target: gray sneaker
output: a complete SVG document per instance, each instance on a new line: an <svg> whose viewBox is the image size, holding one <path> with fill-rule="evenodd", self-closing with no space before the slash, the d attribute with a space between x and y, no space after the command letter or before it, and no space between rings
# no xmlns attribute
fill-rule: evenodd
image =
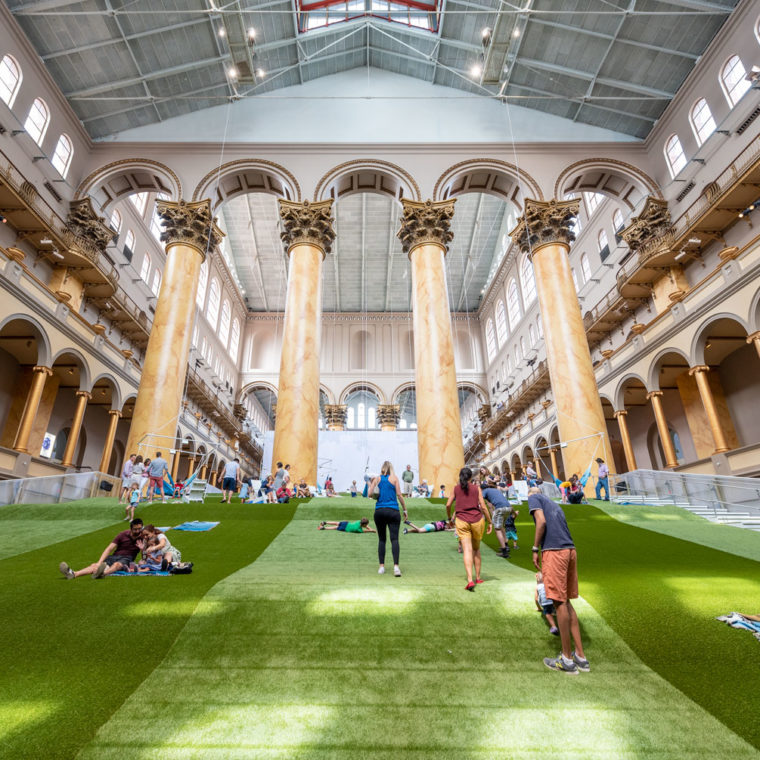
<svg viewBox="0 0 760 760"><path fill-rule="evenodd" d="M59 565L59 569L62 574L68 579L75 579L75 575L74 572L66 562L61 562Z"/></svg>
<svg viewBox="0 0 760 760"><path fill-rule="evenodd" d="M574 661L569 665L566 664L563 659L561 654L554 658L544 658L543 661L545 665L549 669L567 673L569 675L578 675L578 670Z"/></svg>
<svg viewBox="0 0 760 760"><path fill-rule="evenodd" d="M581 658L573 651L572 655L573 661L578 670L584 672L590 672L590 665L588 660Z"/></svg>
<svg viewBox="0 0 760 760"><path fill-rule="evenodd" d="M96 569L92 575L93 579L99 579L103 577L105 573L107 566L105 562L101 562Z"/></svg>

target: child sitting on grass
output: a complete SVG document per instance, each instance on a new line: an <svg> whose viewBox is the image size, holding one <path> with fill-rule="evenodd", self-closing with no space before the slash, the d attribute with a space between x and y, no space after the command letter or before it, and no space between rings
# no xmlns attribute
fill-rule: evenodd
<svg viewBox="0 0 760 760"><path fill-rule="evenodd" d="M541 611L547 622L550 626L550 634L559 635L559 631L556 625L554 617L554 606L552 600L547 598L543 581L543 576L541 571L536 573L536 580L537 584L535 594L535 600L537 608Z"/></svg>
<svg viewBox="0 0 760 760"><path fill-rule="evenodd" d="M352 522L346 521L321 521L317 530L336 530L349 533L373 533L377 532L373 528L369 527L369 522L368 518L361 518L360 520Z"/></svg>
<svg viewBox="0 0 760 760"><path fill-rule="evenodd" d="M129 496L129 502L125 506L125 521L130 521L134 519L135 509L140 501L140 492L137 484L133 484Z"/></svg>

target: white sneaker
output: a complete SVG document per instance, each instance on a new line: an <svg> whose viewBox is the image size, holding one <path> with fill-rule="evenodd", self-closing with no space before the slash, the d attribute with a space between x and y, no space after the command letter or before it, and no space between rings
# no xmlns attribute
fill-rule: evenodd
<svg viewBox="0 0 760 760"><path fill-rule="evenodd" d="M379 567L378 574L382 575L383 574L385 573L385 569L384 566L380 566L382 567Z"/></svg>
<svg viewBox="0 0 760 760"><path fill-rule="evenodd" d="M397 577L401 577L402 574L399 567L395 565L394 570L394 576Z"/></svg>

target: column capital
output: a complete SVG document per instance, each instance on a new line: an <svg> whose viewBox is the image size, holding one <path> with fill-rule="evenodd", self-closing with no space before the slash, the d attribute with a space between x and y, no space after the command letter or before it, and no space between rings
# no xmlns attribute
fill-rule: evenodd
<svg viewBox="0 0 760 760"><path fill-rule="evenodd" d="M654 398L659 398L663 396L664 392L660 390L655 390L657 391L652 391L647 393L646 397L648 400Z"/></svg>
<svg viewBox="0 0 760 760"><path fill-rule="evenodd" d="M631 250L645 256L662 248L670 248L673 241L673 230L667 201L649 195L639 215L632 218L630 224L619 233Z"/></svg>
<svg viewBox="0 0 760 760"><path fill-rule="evenodd" d="M453 236L450 227L454 212L455 199L438 202L428 200L421 202L401 199L403 209L398 236L401 242L403 252L410 256L413 249L420 245L431 243L440 245L446 253Z"/></svg>
<svg viewBox="0 0 760 760"><path fill-rule="evenodd" d="M613 416L617 418L623 416L627 416L628 414L628 410L623 409L623 410L614 411Z"/></svg>
<svg viewBox="0 0 760 760"><path fill-rule="evenodd" d="M490 404L481 404L478 410L477 415L480 422L484 423L491 418L492 414L492 409Z"/></svg>
<svg viewBox="0 0 760 760"><path fill-rule="evenodd" d="M283 229L280 236L288 253L299 243L313 245L322 251L323 257L331 251L331 247L336 235L333 225L334 219L332 215L332 199L326 201L314 202L306 201L299 203L280 199L279 203L281 224Z"/></svg>
<svg viewBox="0 0 760 760"><path fill-rule="evenodd" d="M747 336L746 341L748 344L753 342L758 341L760 342L760 331L757 331Z"/></svg>
<svg viewBox="0 0 760 760"><path fill-rule="evenodd" d="M44 374L48 376L52 376L53 372L51 368L44 366L39 365L33 367L33 372L36 373Z"/></svg>
<svg viewBox="0 0 760 760"><path fill-rule="evenodd" d="M121 416L121 410L112 409L108 411L108 414L117 418L118 420Z"/></svg>
<svg viewBox="0 0 760 760"><path fill-rule="evenodd" d="M698 365L690 368L688 372L689 376L693 376L699 373L706 373L710 371L710 367L706 365Z"/></svg>
<svg viewBox="0 0 760 760"><path fill-rule="evenodd" d="M167 247L177 244L182 244L196 249L205 261L207 251L219 245L224 235L217 225L211 211L211 201L207 199L198 202L172 201L156 200L156 211L163 227L159 240Z"/></svg>
<svg viewBox="0 0 760 760"><path fill-rule="evenodd" d="M341 404L328 404L324 406L325 419L328 429L337 428L343 429L345 426L347 418L347 405Z"/></svg>
<svg viewBox="0 0 760 760"><path fill-rule="evenodd" d="M565 201L552 200L548 201L539 201L526 198L524 205L524 214L518 219L517 226L509 233L512 240L522 252L531 254L537 248L547 244L558 243L569 246L575 239L573 228L579 209L580 201L576 199Z"/></svg>
<svg viewBox="0 0 760 760"><path fill-rule="evenodd" d="M85 398L89 401L92 397L92 394L87 391L79 390L75 392L75 397Z"/></svg>
<svg viewBox="0 0 760 760"><path fill-rule="evenodd" d="M382 428L383 427L391 427L396 428L400 420L400 405L396 404L381 405L383 404L377 406L377 418Z"/></svg>
<svg viewBox="0 0 760 760"><path fill-rule="evenodd" d="M75 242L81 246L95 252L102 252L117 234L110 228L105 218L98 215L93 208L90 198L88 197L79 200L71 201L69 205L69 211L66 222L66 229L75 236L76 240L66 242Z"/></svg>

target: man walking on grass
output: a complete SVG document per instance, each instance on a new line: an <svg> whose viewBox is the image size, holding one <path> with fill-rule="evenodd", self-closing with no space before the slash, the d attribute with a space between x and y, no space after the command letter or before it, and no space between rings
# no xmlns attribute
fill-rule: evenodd
<svg viewBox="0 0 760 760"><path fill-rule="evenodd" d="M162 503L166 503L166 498L164 492L164 474L169 472L167 461L162 458L162 453L159 451L151 462L148 468L149 486L147 497L148 501L152 501L159 493Z"/></svg>
<svg viewBox="0 0 760 760"><path fill-rule="evenodd" d="M403 495L411 497L412 495L412 484L414 479L414 475L410 465L408 464L402 474L403 490Z"/></svg>
<svg viewBox="0 0 760 760"><path fill-rule="evenodd" d="M235 458L232 462L228 463L225 467L223 482L223 498L221 503L231 503L232 494L237 490L240 479L240 470L239 459Z"/></svg>
<svg viewBox="0 0 760 760"><path fill-rule="evenodd" d="M562 645L562 652L555 658L544 658L544 664L550 669L576 676L579 671L590 672L590 666L584 654L577 614L570 600L578 597L577 559L576 550L562 508L542 494L537 486L529 489L528 503L529 511L535 522L535 538L532 550L533 565L542 572L546 596L553 601Z"/></svg>
<svg viewBox="0 0 760 760"><path fill-rule="evenodd" d="M605 495L605 501L609 501L609 469L602 458L596 458L596 462L598 465L598 477L596 487L596 496L597 500L601 500L601 490L604 489Z"/></svg>
<svg viewBox="0 0 760 760"><path fill-rule="evenodd" d="M143 529L143 520L136 518L130 522L130 528L119 533L105 549L97 562L75 572L66 562L60 562L59 571L68 579L74 579L86 575L91 575L95 580L111 574L120 570L128 570L139 552L143 551L143 542L141 538Z"/></svg>

